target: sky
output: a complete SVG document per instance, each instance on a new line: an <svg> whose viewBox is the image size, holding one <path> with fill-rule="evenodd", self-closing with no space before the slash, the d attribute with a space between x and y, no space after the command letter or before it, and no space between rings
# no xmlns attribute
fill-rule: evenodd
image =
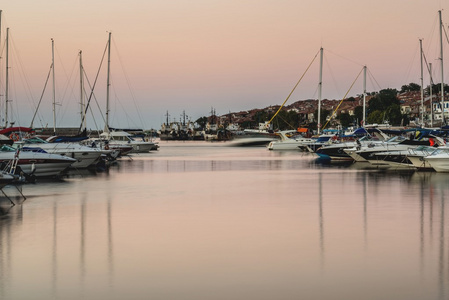
<svg viewBox="0 0 449 300"><path fill-rule="evenodd" d="M46 82L52 62L52 39L54 39L56 127L80 127L80 94L79 51L82 51L82 61L86 76L84 82L93 84L98 74L87 118L87 128L92 129L103 129L106 106L106 60L101 64L108 38L108 32L112 33L110 72L110 104L109 123L110 127L157 129L165 122L167 111L170 121L180 121L184 112L190 120L194 121L215 111L217 115L282 104L298 81L302 78L287 104L306 99L318 99L319 66L319 48L324 48L322 99L339 99L363 93L363 75L358 75L365 64L368 69L367 92L390 88L400 89L402 85L413 82L421 84L419 39L422 39L424 56L432 66L434 82L441 82L438 11L442 10L443 23L447 32L449 21L449 1L435 0L382 0L372 1L350 0L190 0L88 0L3 0L1 4L0 121L5 122L5 110L6 28L9 28L8 58L9 72L8 121L23 126L29 126L35 113L34 127L53 126L53 91L52 77ZM443 61L449 58L448 43L444 37ZM444 82L449 82L449 65L444 70ZM423 81L426 86L430 81L428 72L424 72Z"/></svg>

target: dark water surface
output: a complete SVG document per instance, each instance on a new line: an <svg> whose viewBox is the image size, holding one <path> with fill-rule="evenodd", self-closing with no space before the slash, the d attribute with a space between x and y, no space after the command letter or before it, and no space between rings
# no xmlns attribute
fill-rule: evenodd
<svg viewBox="0 0 449 300"><path fill-rule="evenodd" d="M162 143L159 151L123 159L104 173L93 174L76 172L62 181L49 181L23 185L23 192L28 199L21 204L11 207L2 199L0 214L0 299L141 299L192 300L209 299L449 299L449 221L444 220L448 217L449 174L380 172L355 164L347 166L317 164L313 156L296 152L271 152L262 147L248 148L225 147L221 144L197 143ZM7 187L4 192L14 195L14 187Z"/></svg>

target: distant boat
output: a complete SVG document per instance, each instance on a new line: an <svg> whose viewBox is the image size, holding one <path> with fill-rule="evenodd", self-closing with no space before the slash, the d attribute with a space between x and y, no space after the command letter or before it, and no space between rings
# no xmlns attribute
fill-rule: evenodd
<svg viewBox="0 0 449 300"><path fill-rule="evenodd" d="M273 131L268 129L269 121L264 123L259 123L259 129L244 129L241 134L234 135L232 140L229 145L234 146L267 146L271 142L279 139L279 136L274 133Z"/></svg>
<svg viewBox="0 0 449 300"><path fill-rule="evenodd" d="M294 150L298 151L301 149L298 147L304 143L311 143L317 140L312 138L307 138L299 134L297 130L287 130L285 131L276 132L275 134L281 138L279 140L271 141L267 146L267 150Z"/></svg>
<svg viewBox="0 0 449 300"><path fill-rule="evenodd" d="M121 146L131 147L130 153L147 153L158 148L158 145L153 142L143 140L139 141L133 138L132 135L124 131L112 131L108 132L104 132L100 134L100 140L104 140L108 142L110 148L118 148Z"/></svg>

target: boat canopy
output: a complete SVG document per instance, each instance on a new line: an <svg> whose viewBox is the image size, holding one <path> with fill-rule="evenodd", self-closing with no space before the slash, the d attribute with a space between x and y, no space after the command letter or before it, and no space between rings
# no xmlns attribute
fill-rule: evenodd
<svg viewBox="0 0 449 300"><path fill-rule="evenodd" d="M0 134L7 135L14 132L23 132L27 133L34 132L34 129L27 127L9 127L2 130L0 130Z"/></svg>

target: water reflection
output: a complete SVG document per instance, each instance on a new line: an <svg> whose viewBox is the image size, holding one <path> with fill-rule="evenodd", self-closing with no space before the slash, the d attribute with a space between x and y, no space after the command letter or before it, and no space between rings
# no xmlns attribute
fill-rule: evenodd
<svg viewBox="0 0 449 300"><path fill-rule="evenodd" d="M123 161L106 173L83 177L71 177L64 181L24 186L28 200L22 205L11 207L3 204L3 213L0 217L0 299L11 299L238 299L444 299L448 298L449 270L449 253L446 241L449 237L445 220L447 185L447 175L428 172L403 173L355 168L351 165L329 166L315 163L309 156L279 155L227 149L225 153L195 154L193 149L186 156L174 151L168 156L154 154ZM32 269L41 271L39 276L29 276ZM33 291L18 288L33 286Z"/></svg>
<svg viewBox="0 0 449 300"><path fill-rule="evenodd" d="M320 250L321 270L325 269L324 268L324 226L323 209L322 188L322 175L323 174L319 173L319 232Z"/></svg>
<svg viewBox="0 0 449 300"><path fill-rule="evenodd" d="M108 272L109 286L113 286L114 271L113 240L112 219L112 198L110 194L110 189L107 189L106 193L107 195L107 246L108 268Z"/></svg>
<svg viewBox="0 0 449 300"><path fill-rule="evenodd" d="M446 287L448 282L446 282L445 277L445 270L447 271L448 268L444 266L444 260L445 236L444 232L445 228L444 220L445 210L445 205L444 192L442 189L441 193L440 210L440 235L439 242L440 240L439 251L439 268L438 272L439 278L439 287L440 299L445 299Z"/></svg>
<svg viewBox="0 0 449 300"><path fill-rule="evenodd" d="M86 203L87 201L87 197L86 192L83 191L81 194L80 213L80 280L81 292L82 296L84 293L84 289L86 274L86 216L87 218L86 213L87 207Z"/></svg>

